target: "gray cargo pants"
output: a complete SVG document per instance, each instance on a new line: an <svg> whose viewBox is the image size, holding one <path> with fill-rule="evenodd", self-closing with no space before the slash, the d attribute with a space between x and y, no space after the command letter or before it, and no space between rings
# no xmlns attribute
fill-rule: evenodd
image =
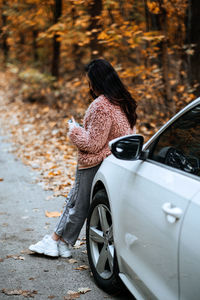
<svg viewBox="0 0 200 300"><path fill-rule="evenodd" d="M86 169L77 169L76 173L75 182L66 200L66 205L62 214L55 228L54 232L65 240L65 241L73 246L75 243L78 237L85 220L87 216L90 204L90 195L92 183L94 177L96 173L100 166L100 164L94 167Z"/></svg>

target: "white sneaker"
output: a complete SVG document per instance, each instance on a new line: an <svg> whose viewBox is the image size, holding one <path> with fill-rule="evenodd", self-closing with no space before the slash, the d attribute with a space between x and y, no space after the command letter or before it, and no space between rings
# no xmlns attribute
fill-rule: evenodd
<svg viewBox="0 0 200 300"><path fill-rule="evenodd" d="M61 257L68 258L72 256L71 253L70 249L69 248L69 244L66 243L60 240L58 244L58 248L59 254Z"/></svg>
<svg viewBox="0 0 200 300"><path fill-rule="evenodd" d="M59 256L58 246L58 242L53 240L50 235L46 235L42 240L37 243L30 246L29 245L29 250L40 254L44 254L50 256L55 257Z"/></svg>

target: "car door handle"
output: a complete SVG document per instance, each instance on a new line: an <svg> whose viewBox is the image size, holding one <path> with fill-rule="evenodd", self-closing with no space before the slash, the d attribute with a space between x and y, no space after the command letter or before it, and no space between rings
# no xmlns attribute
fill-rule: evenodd
<svg viewBox="0 0 200 300"><path fill-rule="evenodd" d="M171 216L177 219L181 219L180 218L182 214L183 213L181 209L177 207L175 207L169 202L167 202L163 204L162 209L166 214Z"/></svg>

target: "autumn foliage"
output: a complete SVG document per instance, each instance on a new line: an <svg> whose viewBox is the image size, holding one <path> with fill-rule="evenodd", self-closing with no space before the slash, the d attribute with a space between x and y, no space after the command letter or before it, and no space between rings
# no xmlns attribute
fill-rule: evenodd
<svg viewBox="0 0 200 300"><path fill-rule="evenodd" d="M186 0L132 0L128 1L104 0L71 0L67 1L57 0L6 0L0 0L0 7L1 18L0 29L1 62L9 73L13 74L12 88L14 97L31 102L47 103L59 110L64 110L67 116L74 110L80 119L89 102L87 83L83 75L84 65L93 58L104 57L112 63L138 102L138 125L139 131L147 136L151 135L156 127L160 125L175 112L194 99L198 93L198 78L191 78L192 58L198 50L194 43L189 42L189 14L194 7L190 8L191 3Z"/></svg>

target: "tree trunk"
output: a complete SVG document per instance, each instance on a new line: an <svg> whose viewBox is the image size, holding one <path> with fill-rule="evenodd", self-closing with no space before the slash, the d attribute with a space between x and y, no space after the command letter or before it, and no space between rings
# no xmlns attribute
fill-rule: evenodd
<svg viewBox="0 0 200 300"><path fill-rule="evenodd" d="M57 78L59 77L59 73L60 55L60 41L56 40L58 39L58 35L56 33L53 38L53 50L52 67L52 71L51 69L52 76L56 77ZM61 16L62 14L62 0L54 0L54 24L56 24Z"/></svg>
<svg viewBox="0 0 200 300"><path fill-rule="evenodd" d="M160 44L159 45L160 49L159 62L160 67L162 70L163 92L163 97L166 113L166 115L169 115L174 109L171 96L171 88L170 86L168 72L169 74L169 68L168 47L167 16L165 8L163 8L163 0L158 0L160 12L159 14L154 14L150 12L149 11L147 5L147 0L144 0L145 13L146 25L146 29L147 31L156 30L161 31L164 38Z"/></svg>
<svg viewBox="0 0 200 300"><path fill-rule="evenodd" d="M98 34L101 28L101 26L98 22L98 18L97 17L101 15L102 9L102 0L94 0L89 6L88 13L89 11L90 19L90 24L88 29L91 33L92 32L90 39L90 43L91 55L92 58L98 57L102 55L103 49L102 44L101 46L98 42L97 36L98 38Z"/></svg>
<svg viewBox="0 0 200 300"><path fill-rule="evenodd" d="M164 89L163 96L166 109L166 113L169 114L174 111L174 109L171 96L171 88L170 86L168 72L169 74L169 67L168 48L168 44L167 25L167 16L166 11L163 7L162 4L162 0L159 0L160 4L160 10L161 12L159 16L160 28L164 37L163 41L160 43L161 55L161 62L163 79Z"/></svg>
<svg viewBox="0 0 200 300"><path fill-rule="evenodd" d="M2 36L2 47L4 55L4 62L7 62L8 57L9 47L7 42L7 38L8 38L7 34L4 30L4 28L1 34ZM5 27L7 24L7 18L5 12L4 14L6 4L6 0L3 0L2 7L3 5L2 12L2 27Z"/></svg>
<svg viewBox="0 0 200 300"><path fill-rule="evenodd" d="M72 43L71 47L72 51L73 61L74 61L75 69L77 72L81 72L79 71L84 69L83 68L82 58L84 54L84 52L83 47L81 47L77 44L79 43ZM75 24L78 17L76 14L76 11L73 6L71 13L73 24L73 26L76 26L76 24Z"/></svg>
<svg viewBox="0 0 200 300"><path fill-rule="evenodd" d="M33 35L33 40L32 44L33 50L33 54L34 62L37 62L38 60L38 51L37 51L38 49L37 44L38 30L36 30L34 29L32 33Z"/></svg>
<svg viewBox="0 0 200 300"><path fill-rule="evenodd" d="M200 24L199 20L200 12L200 1L198 0L190 0L189 3L187 21L187 31L186 42L192 50L194 44L194 54L192 55L188 55L189 70L190 72L189 77L190 77L192 83L196 82L200 83L200 31Z"/></svg>
<svg viewBox="0 0 200 300"><path fill-rule="evenodd" d="M150 29L150 23L149 16L149 12L147 4L147 0L144 0L144 7L145 17L146 31L148 32Z"/></svg>

